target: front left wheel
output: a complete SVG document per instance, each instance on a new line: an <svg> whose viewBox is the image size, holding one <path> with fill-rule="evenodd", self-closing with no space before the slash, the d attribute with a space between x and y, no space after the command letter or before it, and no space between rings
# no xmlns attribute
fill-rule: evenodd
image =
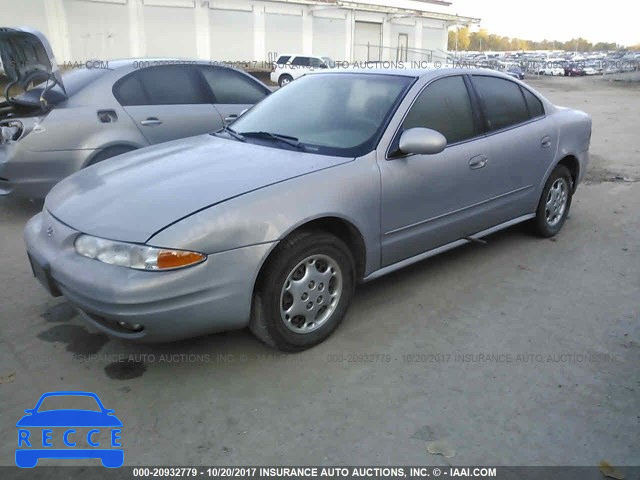
<svg viewBox="0 0 640 480"><path fill-rule="evenodd" d="M326 232L310 231L293 234L282 242L267 263L258 283L254 297L250 329L260 339L267 344L284 351L294 352L308 349L322 342L333 333L345 315L354 293L356 274L354 259L349 249L342 240Z"/></svg>

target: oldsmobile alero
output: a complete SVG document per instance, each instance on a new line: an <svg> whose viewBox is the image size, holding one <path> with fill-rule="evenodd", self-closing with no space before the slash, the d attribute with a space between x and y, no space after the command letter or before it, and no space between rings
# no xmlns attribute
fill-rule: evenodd
<svg viewBox="0 0 640 480"><path fill-rule="evenodd" d="M496 71L443 69L439 70L331 71L305 76L263 100L228 127L219 131L131 152L80 171L59 183L46 198L44 208L26 227L26 244L34 273L53 295L64 295L90 324L112 335L131 340L164 341L248 326L262 341L288 352L306 349L328 338L345 316L356 285L521 222L529 222L536 233L546 238L557 234L565 222L575 190L586 173L592 121L586 113L556 106L525 84Z"/></svg>

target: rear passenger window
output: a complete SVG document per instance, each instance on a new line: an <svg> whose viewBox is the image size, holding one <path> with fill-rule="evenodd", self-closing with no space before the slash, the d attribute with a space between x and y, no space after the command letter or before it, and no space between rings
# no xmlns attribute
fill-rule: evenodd
<svg viewBox="0 0 640 480"><path fill-rule="evenodd" d="M521 87L524 96L529 110L530 117L533 118L544 116L545 114L544 108L542 103L535 95L525 88Z"/></svg>
<svg viewBox="0 0 640 480"><path fill-rule="evenodd" d="M149 101L143 86L136 72L125 77L116 84L113 91L115 97L122 106L148 105Z"/></svg>
<svg viewBox="0 0 640 480"><path fill-rule="evenodd" d="M282 65L286 64L289 60L292 57L288 55L284 56L280 56L276 62L277 64Z"/></svg>
<svg viewBox="0 0 640 480"><path fill-rule="evenodd" d="M253 104L257 103L267 96L268 93L262 85L243 74L227 68L203 67L202 70L204 76L215 97L215 102L219 104Z"/></svg>
<svg viewBox="0 0 640 480"><path fill-rule="evenodd" d="M409 112L403 124L403 130L416 127L430 128L439 132L446 137L448 145L475 137L476 133L470 100L466 86L461 75L438 80L429 85L419 96Z"/></svg>
<svg viewBox="0 0 640 480"><path fill-rule="evenodd" d="M295 57L291 63L295 66L310 66L310 58L308 57Z"/></svg>
<svg viewBox="0 0 640 480"><path fill-rule="evenodd" d="M142 69L138 73L141 81L149 96L150 103L156 105L172 105L199 104L210 103L206 96L202 85L198 78L196 70L190 66L175 65Z"/></svg>
<svg viewBox="0 0 640 480"><path fill-rule="evenodd" d="M529 120L529 113L519 86L515 83L501 78L482 76L473 76L473 83L483 102L485 111L488 130L493 131L498 130L522 123Z"/></svg>

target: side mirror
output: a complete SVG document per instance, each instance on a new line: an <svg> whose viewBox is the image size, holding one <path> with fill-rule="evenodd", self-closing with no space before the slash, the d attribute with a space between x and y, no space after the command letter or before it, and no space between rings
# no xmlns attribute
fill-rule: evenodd
<svg viewBox="0 0 640 480"><path fill-rule="evenodd" d="M417 154L431 155L443 152L447 145L447 140L442 134L432 129L418 127L405 130L402 134L399 143L399 150L405 154Z"/></svg>

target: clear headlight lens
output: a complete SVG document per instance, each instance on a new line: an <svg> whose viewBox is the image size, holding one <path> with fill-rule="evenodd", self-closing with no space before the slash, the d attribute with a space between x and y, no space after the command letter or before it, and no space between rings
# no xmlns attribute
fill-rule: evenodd
<svg viewBox="0 0 640 480"><path fill-rule="evenodd" d="M140 270L149 270L153 271L177 269L200 263L207 259L206 255L200 253L181 250L171 250L113 241L82 234L75 241L75 249L78 254L109 264Z"/></svg>

